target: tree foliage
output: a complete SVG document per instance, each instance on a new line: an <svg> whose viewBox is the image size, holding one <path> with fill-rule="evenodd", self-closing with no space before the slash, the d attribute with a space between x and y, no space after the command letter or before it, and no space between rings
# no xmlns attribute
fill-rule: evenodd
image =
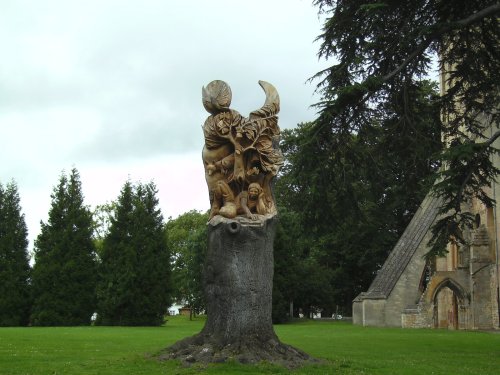
<svg viewBox="0 0 500 375"><path fill-rule="evenodd" d="M95 295L96 275L95 252L92 236L92 216L90 210L84 204L79 173L74 167L68 177L63 173L51 196L52 200L48 222L41 222L41 232L35 242L35 262L32 281L34 301L31 319L33 325L51 326L60 325L85 325L90 323L91 317L95 310Z"/></svg>
<svg viewBox="0 0 500 375"><path fill-rule="evenodd" d="M92 213L93 219L93 231L94 243L96 247L96 251L98 256L100 255L105 237L109 234L109 230L111 223L111 219L113 216L116 209L116 201L106 202L106 203L97 205L94 209Z"/></svg>
<svg viewBox="0 0 500 375"><path fill-rule="evenodd" d="M449 147L441 152L440 158L445 167L435 174L439 181L434 188L435 193L443 198L445 203L440 212L446 217L434 228L433 255L443 252L443 240L447 241L450 235L459 237L459 229L470 224L470 215L462 212L464 202L475 197L490 206L493 201L481 192L481 187L489 184L499 172L491 163L491 155L499 151L492 145L500 133L495 131L499 126L498 95L500 76L500 61L498 54L500 3L491 0L459 1L425 0L407 1L315 0L314 4L327 16L322 32L318 39L322 42L318 56L335 61L333 65L317 74L318 87L323 99L318 105L319 113L314 132L315 137L322 140L327 154L345 150L350 136L368 131L373 127L372 117L383 109L395 94L400 93L430 72L433 58L437 58L440 70L448 73L442 77L450 87L441 97L438 104L443 120L440 129ZM404 105L410 105L416 98L409 93L404 98Z"/></svg>
<svg viewBox="0 0 500 375"><path fill-rule="evenodd" d="M171 291L169 253L164 235L163 215L158 207L157 190L154 183L132 185L128 180L123 187L117 201L114 205L114 212L110 219L109 233L104 238L100 254L99 283L97 291L98 303L98 316L97 323L104 325L162 325L169 304Z"/></svg>
<svg viewBox="0 0 500 375"><path fill-rule="evenodd" d="M288 286L290 275L281 290L292 300L289 290L293 289L295 306L306 312L313 307L320 307L329 313L336 312L338 305L344 314L350 312L352 299L367 288L395 243L406 227L432 183L429 178L439 165L433 154L441 150L436 88L428 81L418 83L414 82L395 94L373 114L370 126L344 137L342 146L334 149L331 144L337 142L337 138L317 137L317 123L307 123L283 132L281 147L285 157L285 165L276 184L276 193L281 213L285 212L277 240L277 281L282 271L286 275L287 264L280 272L280 253L291 258L292 266L296 261L300 280L294 280L294 286ZM411 95L416 99L410 103L405 103L405 95ZM330 291L325 295L320 295L322 289Z"/></svg>
<svg viewBox="0 0 500 375"><path fill-rule="evenodd" d="M205 309L205 305L203 296L202 277L202 271L206 253L208 236L207 229L208 213L201 213L193 210L181 215L175 219L170 219L165 226L165 232L169 248L172 254L173 277L173 283L175 286L174 297L176 301L187 304L191 309L191 313L200 313Z"/></svg>
<svg viewBox="0 0 500 375"><path fill-rule="evenodd" d="M14 326L27 325L29 321L29 316L31 304L29 284L30 278L30 271L28 250L27 229L24 216L21 211L20 201L17 186L14 182L10 182L4 187L0 182L0 326Z"/></svg>
<svg viewBox="0 0 500 375"><path fill-rule="evenodd" d="M334 292L330 281L331 273L329 269L318 262L318 259L311 255L309 249L310 238L306 236L307 232L302 229L302 224L298 212L291 211L283 206L279 208L279 223L274 244L274 265L272 318L274 323L282 323L293 317L298 317L299 311L308 316L317 309L328 308L332 305ZM290 316L290 303L293 307L293 316Z"/></svg>

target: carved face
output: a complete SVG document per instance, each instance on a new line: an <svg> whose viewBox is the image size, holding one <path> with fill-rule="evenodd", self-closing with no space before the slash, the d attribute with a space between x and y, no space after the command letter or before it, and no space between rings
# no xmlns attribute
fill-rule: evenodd
<svg viewBox="0 0 500 375"><path fill-rule="evenodd" d="M250 186L248 190L248 195L251 200L252 198L252 200L257 198L260 192L260 189L258 187L254 186Z"/></svg>

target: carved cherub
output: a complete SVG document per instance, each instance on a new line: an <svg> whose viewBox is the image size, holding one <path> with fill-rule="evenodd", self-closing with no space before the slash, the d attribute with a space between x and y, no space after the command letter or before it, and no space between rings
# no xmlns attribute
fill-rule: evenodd
<svg viewBox="0 0 500 375"><path fill-rule="evenodd" d="M234 194L232 190L227 183L223 180L216 181L214 189L210 190L210 196L211 208L209 218L212 219L215 215L220 215L227 218L232 218L236 217L237 213L237 209L236 200Z"/></svg>
<svg viewBox="0 0 500 375"><path fill-rule="evenodd" d="M239 202L238 213L246 215L246 217L253 220L257 219L257 216L254 214L265 215L270 213L267 204L265 195L261 186L257 183L251 183L248 187L248 191L240 193Z"/></svg>

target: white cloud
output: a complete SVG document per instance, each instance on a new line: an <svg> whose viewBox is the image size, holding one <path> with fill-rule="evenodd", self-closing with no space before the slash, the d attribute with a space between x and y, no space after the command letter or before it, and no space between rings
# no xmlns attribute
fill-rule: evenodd
<svg viewBox="0 0 500 375"><path fill-rule="evenodd" d="M233 93L232 107L244 115L260 107L266 97L257 83L261 78L271 83L278 89L281 99L280 127L289 128L315 117L314 111L308 107L319 99L313 96L314 86L304 82L322 68L316 57L318 46L312 42L320 32L321 23L309 0L256 0L249 2L229 0L132 0L128 1L108 0L67 1L59 0L19 0L0 2L0 43L2 55L0 62L0 182L16 179L19 186L22 205L28 221L31 240L38 234L38 222L46 217L50 203L50 194L63 169L70 170L74 165L81 173L84 191L90 204L94 205L116 198L128 175L134 180L151 179L157 183L165 217L175 216L190 209L209 208L200 157L203 140L201 126L207 115L201 104L201 87L218 78L230 83Z"/></svg>

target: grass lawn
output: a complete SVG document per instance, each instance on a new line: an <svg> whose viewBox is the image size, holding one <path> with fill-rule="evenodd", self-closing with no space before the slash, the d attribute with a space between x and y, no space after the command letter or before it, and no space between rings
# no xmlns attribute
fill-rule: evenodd
<svg viewBox="0 0 500 375"><path fill-rule="evenodd" d="M293 371L294 374L479 374L500 374L500 333L493 333L435 330L415 330L364 328L341 322L308 321L275 326L275 330L282 341L300 348L312 355L326 360L325 364L310 366ZM0 328L0 374L19 375L102 374L265 374L289 374L289 370L266 364L254 366L233 363L213 365L203 369L197 367L183 368L176 362L158 362L150 356L181 338L197 333L204 326L201 317L191 323L186 317L170 317L167 325L160 327L112 327Z"/></svg>

